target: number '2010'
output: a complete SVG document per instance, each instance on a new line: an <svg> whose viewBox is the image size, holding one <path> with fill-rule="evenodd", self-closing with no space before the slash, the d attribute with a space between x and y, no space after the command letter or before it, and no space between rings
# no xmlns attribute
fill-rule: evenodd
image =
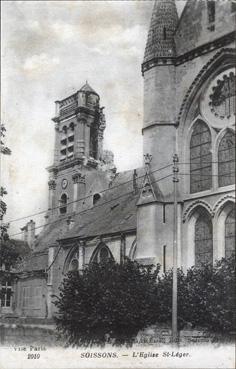
<svg viewBox="0 0 236 369"><path fill-rule="evenodd" d="M40 358L40 354L38 353L36 354L28 354L27 360L28 359L39 359Z"/></svg>

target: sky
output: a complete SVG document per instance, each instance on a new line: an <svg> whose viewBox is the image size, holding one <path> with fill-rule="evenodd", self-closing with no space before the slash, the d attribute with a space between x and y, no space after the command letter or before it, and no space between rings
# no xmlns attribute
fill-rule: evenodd
<svg viewBox="0 0 236 369"><path fill-rule="evenodd" d="M4 221L10 221L42 211L47 209L48 191L48 174L45 168L52 164L54 145L54 123L50 120L55 114L54 101L62 99L78 91L87 80L93 89L100 95L101 105L105 107L105 111L107 125L104 137L104 148L113 151L118 171L131 169L142 165L142 154L143 82L141 74L141 66L154 1L145 0L131 1L2 1L1 6L1 119L7 130L6 144L12 149L12 156L2 156L2 166L1 181L7 188L8 194L5 198L8 208ZM26 220L11 223L9 234L15 234L31 218L35 219L38 225L43 222L43 217L33 216ZM181 14L185 1L176 0L178 13Z"/></svg>

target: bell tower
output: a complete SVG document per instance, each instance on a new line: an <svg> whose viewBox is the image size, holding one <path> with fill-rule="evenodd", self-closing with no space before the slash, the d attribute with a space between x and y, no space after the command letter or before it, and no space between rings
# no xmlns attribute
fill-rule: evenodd
<svg viewBox="0 0 236 369"><path fill-rule="evenodd" d="M54 159L53 165L48 168L49 174L49 206L48 217L56 217L61 215L70 214L83 208L82 201L76 201L86 195L86 187L87 175L101 168L104 162L103 153L103 133L106 125L104 112L100 105L100 97L87 82L77 92L62 100L55 102L56 108L56 113L54 118L52 119L55 124L55 136Z"/></svg>
<svg viewBox="0 0 236 369"><path fill-rule="evenodd" d="M175 104L175 85L175 56L176 54L174 36L178 21L178 17L175 0L155 0L145 51L144 60L142 66L142 72L144 79L144 111L143 134L143 148L144 154L152 154L151 170L155 170L167 164L172 162L172 158L175 148L175 123L176 119ZM160 185L162 193L168 196L171 191L169 182L162 181Z"/></svg>

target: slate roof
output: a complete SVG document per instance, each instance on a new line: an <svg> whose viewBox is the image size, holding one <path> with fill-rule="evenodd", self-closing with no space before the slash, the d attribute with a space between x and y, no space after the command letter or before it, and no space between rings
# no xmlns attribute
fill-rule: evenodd
<svg viewBox="0 0 236 369"><path fill-rule="evenodd" d="M5 242L9 242L12 247L14 247L14 250L20 255L18 256L23 256L29 253L31 249L30 249L29 245L25 241L17 239L11 239Z"/></svg>
<svg viewBox="0 0 236 369"><path fill-rule="evenodd" d="M90 92L91 92L99 96L97 92L89 85L87 81L86 82L82 87L81 87L79 91Z"/></svg>
<svg viewBox="0 0 236 369"><path fill-rule="evenodd" d="M45 251L35 252L34 252L28 255L24 258L22 262L17 265L16 270L18 273L24 271L24 272L33 271L45 270L48 266L48 250L43 250Z"/></svg>
<svg viewBox="0 0 236 369"><path fill-rule="evenodd" d="M35 245L35 251L25 258L22 264L19 266L18 271L39 271L47 268L48 264L48 246L55 244L58 240L61 242L75 238L81 238L79 239L94 237L102 235L111 235L117 233L126 232L136 230L136 225L137 219L136 215L137 211L137 205L144 180L145 174L145 168L140 168L136 170L137 176L136 182L138 191L134 191L133 182L133 170L117 173L109 187L100 192L101 196L99 200L94 206L74 215L74 227L69 231L66 220L69 214L49 223L39 235ZM155 177L150 177L157 201L162 201L162 196L157 183L153 183Z"/></svg>
<svg viewBox="0 0 236 369"><path fill-rule="evenodd" d="M139 197L139 190L135 194L133 187L133 170L122 172L123 173L118 173L114 179L111 187L101 194L101 199L91 208L74 218L75 222L74 227L63 235L62 239L74 238L75 237L84 238L127 231L136 229L136 215L137 209L136 205ZM137 176L142 178L137 178L137 186L141 189L144 173L144 168L137 169Z"/></svg>
<svg viewBox="0 0 236 369"><path fill-rule="evenodd" d="M148 35L147 42L145 50L144 63L158 57L171 57L175 56L175 45L174 36L175 32L178 22L178 16L176 7L175 0L156 0L154 6L149 30Z"/></svg>

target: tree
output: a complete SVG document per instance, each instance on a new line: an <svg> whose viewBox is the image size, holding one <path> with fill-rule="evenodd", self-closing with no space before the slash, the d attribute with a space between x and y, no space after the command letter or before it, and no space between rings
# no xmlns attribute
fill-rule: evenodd
<svg viewBox="0 0 236 369"><path fill-rule="evenodd" d="M5 188L0 185L0 240L6 240L8 236L7 233L8 224L2 224L3 216L5 215L7 207L6 203L2 200L3 196L7 194L7 192ZM6 130L4 125L2 124L0 124L0 157L3 153L3 155L9 155L11 154L11 150L4 144L4 139ZM0 176L1 174L1 156L0 158Z"/></svg>
<svg viewBox="0 0 236 369"><path fill-rule="evenodd" d="M178 270L178 325L180 330L189 324L193 327L199 327L204 328L212 332L229 333L235 326L235 256L233 255L227 259L223 258L215 263L215 265L207 264L203 264L200 268L195 266L190 268L185 275L182 270ZM158 300L156 321L161 322L170 323L171 319L172 276L172 271L168 271L164 276L159 276L157 288Z"/></svg>
<svg viewBox="0 0 236 369"><path fill-rule="evenodd" d="M54 302L58 309L58 314L56 318L57 329L64 338L68 345L89 345L96 344L103 345L107 342L113 342L113 344L130 344L140 330L153 323L154 309L156 302L155 296L156 282L157 275L159 271L159 265L155 269L153 266L145 267L129 260L122 264L118 264L113 261L109 261L101 264L94 263L90 265L81 273L77 271L69 272L60 289L60 297Z"/></svg>
<svg viewBox="0 0 236 369"><path fill-rule="evenodd" d="M54 303L58 309L58 314L56 318L57 329L68 345L90 345L95 344L104 345L107 341L116 344L131 344L139 331L152 324L171 325L172 298L172 269L163 275L159 275L159 265L155 268L140 265L127 259L123 266L111 261L101 264L94 263L90 265L81 273L77 271L69 272L60 289L60 294ZM227 259L223 258L214 265L206 264L199 267L191 267L185 275L182 270L178 269L178 328L182 329L187 326L194 328L203 328L211 332L217 332L222 334L229 333L233 329L235 322L235 256Z"/></svg>

